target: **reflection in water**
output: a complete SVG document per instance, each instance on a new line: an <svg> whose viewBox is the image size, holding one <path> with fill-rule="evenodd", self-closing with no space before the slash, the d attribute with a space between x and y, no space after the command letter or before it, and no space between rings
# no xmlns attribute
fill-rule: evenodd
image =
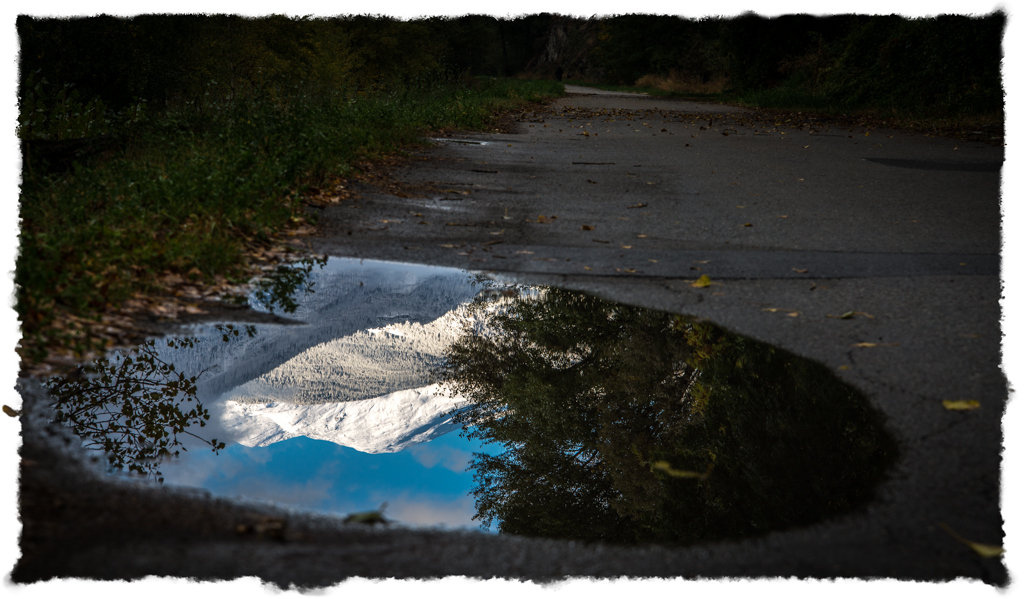
<svg viewBox="0 0 1024 599"><path fill-rule="evenodd" d="M310 276L314 266L321 268L327 263L327 257L320 258L307 258L290 265L280 265L274 270L263 275L255 284L255 288L249 299L249 303L273 313L276 307L280 308L286 313L294 313L300 305L295 296L300 290L307 294L314 293L314 279Z"/></svg>
<svg viewBox="0 0 1024 599"><path fill-rule="evenodd" d="M893 442L881 427L880 418L859 393L837 380L826 368L767 345L730 334L711 324L688 322L679 316L607 302L582 294L551 288L538 297L520 298L495 313L490 320L493 331L469 333L451 347L437 378L471 402L455 419L474 428L463 434L502 446L498 455L477 454L473 462L477 519L506 533L624 543L647 542L685 543L752 535L813 522L865 503L897 452Z"/></svg>
<svg viewBox="0 0 1024 599"><path fill-rule="evenodd" d="M506 533L622 543L684 543L749 535L813 522L863 505L896 455L894 444L881 428L879 416L855 390L840 383L823 367L783 351L679 316L611 303L567 290L505 286L452 269L332 258L294 268L254 292L249 301L258 309L290 311L301 324L200 327L191 337L148 343L128 354L114 354L70 378L50 381L59 419L73 428L90 447L108 452L112 468L145 474L162 481L162 459L168 484L200 485L218 494L277 500L324 511L366 511L388 501L388 516L408 524L469 524L475 496L475 520ZM215 451L178 455L188 434ZM464 439L446 433L462 426Z"/></svg>
<svg viewBox="0 0 1024 599"><path fill-rule="evenodd" d="M68 426L82 438L85 447L105 451L111 468L151 476L162 483L163 479L159 467L164 458L179 456L178 447L185 449L178 435L190 436L213 448L214 453L226 446L215 438L208 441L186 430L196 425L204 427L211 416L196 398L196 381L203 372L188 376L160 358L154 341L149 341L129 352L116 352L76 371L73 376L52 378L45 383L55 402L56 420ZM196 341L193 337L165 340L166 346L177 348L194 347ZM238 334L238 330L229 325L220 328L226 338Z"/></svg>

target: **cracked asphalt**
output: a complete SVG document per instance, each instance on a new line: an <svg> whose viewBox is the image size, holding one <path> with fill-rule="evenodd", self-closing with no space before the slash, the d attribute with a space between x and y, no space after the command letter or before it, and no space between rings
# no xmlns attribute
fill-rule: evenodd
<svg viewBox="0 0 1024 599"><path fill-rule="evenodd" d="M1004 151L1000 141L970 141L865 127L842 127L799 117L783 123L768 114L721 106L567 88L568 96L522 116L513 133L454 134L414 153L390 172L394 188L361 186L357 198L319 209L321 233L309 240L315 250L329 255L453 266L529 283L557 285L632 304L695 316L823 363L882 410L901 450L901 459L872 506L836 520L751 540L679 549L626 549L468 534L393 530L358 534L335 522L302 525L300 516L290 516L303 534L284 544L237 540L225 531L216 543L177 533L172 543L154 536L129 536L131 543L104 543L82 533L62 575L135 576L149 573L220 578L254 573L278 584L328 584L348 576L506 576L541 579L571 575L877 577L922 580L974 579L1005 586L1009 577L1002 558L984 558L946 532L944 525L968 540L1002 546L1004 524L1000 510L1001 420L1009 393L1000 355L1000 173ZM149 493L138 502L172 511L215 501ZM41 559L22 562L24 579L60 570ZM948 411L942 401L976 399L980 409ZM37 479L51 493L70 493L58 477ZM711 286L692 286L704 274Z"/></svg>

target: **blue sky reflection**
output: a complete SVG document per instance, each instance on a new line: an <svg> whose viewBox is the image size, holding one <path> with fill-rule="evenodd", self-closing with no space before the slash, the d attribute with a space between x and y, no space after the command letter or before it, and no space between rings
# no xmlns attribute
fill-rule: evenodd
<svg viewBox="0 0 1024 599"><path fill-rule="evenodd" d="M344 514L372 510L387 502L385 516L397 523L416 526L437 526L479 529L479 522L473 522L472 473L466 470L474 452L482 452L479 440L466 440L454 432L394 453L369 454L326 441L297 437L262 447L248 447L235 443L216 455L209 451L183 452L180 459L164 463L165 484L202 487L217 495L230 497L239 496L276 502L299 508Z"/></svg>

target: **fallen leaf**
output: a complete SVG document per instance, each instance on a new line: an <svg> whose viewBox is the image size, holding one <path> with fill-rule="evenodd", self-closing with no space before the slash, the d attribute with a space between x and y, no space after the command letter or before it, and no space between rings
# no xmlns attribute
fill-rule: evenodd
<svg viewBox="0 0 1024 599"><path fill-rule="evenodd" d="M791 309L773 308L763 308L762 311L771 312L773 313L778 312L786 312L788 313L795 312L797 311Z"/></svg>
<svg viewBox="0 0 1024 599"><path fill-rule="evenodd" d="M709 276L705 274L698 278L695 282L691 284L692 287L703 288L707 287L711 285L711 281Z"/></svg>
<svg viewBox="0 0 1024 599"><path fill-rule="evenodd" d="M649 262L656 263L659 261L655 259L648 259Z"/></svg>
<svg viewBox="0 0 1024 599"><path fill-rule="evenodd" d="M792 317L797 317L800 313L801 312L795 311L787 314L787 316Z"/></svg>
<svg viewBox="0 0 1024 599"><path fill-rule="evenodd" d="M620 247L624 249L630 249L633 247L630 245L624 245L620 244Z"/></svg>
<svg viewBox="0 0 1024 599"><path fill-rule="evenodd" d="M804 268L806 269L793 268L792 270L798 273L802 273L800 274L807 273L808 271L808 269Z"/></svg>
<svg viewBox="0 0 1024 599"><path fill-rule="evenodd" d="M875 318L871 315L863 312L849 311L845 313L840 315L826 314L826 317L830 318L843 319L851 319L857 315L861 315L870 318Z"/></svg>
<svg viewBox="0 0 1024 599"><path fill-rule="evenodd" d="M746 227L750 227L754 226L750 223L746 223L743 225L742 226Z"/></svg>
<svg viewBox="0 0 1024 599"><path fill-rule="evenodd" d="M17 417L21 414L21 410L16 410L7 405L2 405L2 409L4 413L11 417Z"/></svg>
<svg viewBox="0 0 1024 599"><path fill-rule="evenodd" d="M492 240L482 244L486 246L503 243L503 241L501 240Z"/></svg>
<svg viewBox="0 0 1024 599"><path fill-rule="evenodd" d="M883 346L898 346L898 343L880 343L864 342L854 344L854 347L858 347L867 348Z"/></svg>
<svg viewBox="0 0 1024 599"><path fill-rule="evenodd" d="M942 402L944 409L952 411L966 411L980 408L980 402L977 400L943 400Z"/></svg>
<svg viewBox="0 0 1024 599"><path fill-rule="evenodd" d="M851 368L851 366L847 365L841 365L836 368L839 370L847 370Z"/></svg>
<svg viewBox="0 0 1024 599"><path fill-rule="evenodd" d="M631 206L627 207L627 209L642 208L647 207L649 203L638 203L638 204Z"/></svg>
<svg viewBox="0 0 1024 599"><path fill-rule="evenodd" d="M583 266L584 270L591 271L592 269L592 267L587 266Z"/></svg>
<svg viewBox="0 0 1024 599"><path fill-rule="evenodd" d="M644 234L638 234L637 237L640 238L645 238L648 237Z"/></svg>
<svg viewBox="0 0 1024 599"><path fill-rule="evenodd" d="M664 472L670 476L678 478L697 478L705 480L709 477L713 464L709 464L708 469L702 473L694 471L678 470L673 468L669 462L663 460L652 463L650 468Z"/></svg>
<svg viewBox="0 0 1024 599"><path fill-rule="evenodd" d="M587 231L595 230L594 229L594 227L590 225L581 225L581 229Z"/></svg>
<svg viewBox="0 0 1024 599"><path fill-rule="evenodd" d="M1005 551L1002 547L974 542L963 537L954 531L944 523L940 523L940 526L955 539L969 547L982 557L988 558L1001 556Z"/></svg>

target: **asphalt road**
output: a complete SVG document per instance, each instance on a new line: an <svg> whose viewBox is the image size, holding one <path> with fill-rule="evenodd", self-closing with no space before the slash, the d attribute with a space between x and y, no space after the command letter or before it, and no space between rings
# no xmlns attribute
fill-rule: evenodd
<svg viewBox="0 0 1024 599"><path fill-rule="evenodd" d="M994 546L1004 543L1000 501L1001 419L1008 395L1000 354L1000 188L1002 145L859 127L838 128L800 119L786 123L735 108L612 94L571 95L522 118L514 133L455 135L413 155L391 173L398 185L388 189L365 186L357 198L321 210L322 235L310 240L316 250L334 255L465 267L531 283L553 284L596 293L609 299L695 316L821 362L864 393L884 414L902 452L894 474L869 508L841 519L753 540L682 549L627 549L452 533L360 530L290 514L287 543L237 538L238 519L251 512L203 497L180 497L128 489L121 504L171 514L163 524L147 524L113 542L79 529L76 543L61 543L64 567L43 558L58 545L46 536L46 518L72 523L91 483L81 483L73 493L63 476L27 473L38 492L64 496L61 515L43 511L32 522L35 561L24 559L17 573L23 581L56 575L133 576L149 573L220 578L251 574L282 584L327 584L348 576L494 575L546 579L569 575L889 577L920 580L974 579L1006 585L1008 572L1000 558L983 558L943 529L944 524L966 539ZM176 512L208 518L168 537ZM976 399L979 410L946 411L945 399ZM32 447L35 463L47 463L47 447ZM690 286L704 273L712 279L708 288ZM830 318L852 311L861 313L851 319Z"/></svg>

